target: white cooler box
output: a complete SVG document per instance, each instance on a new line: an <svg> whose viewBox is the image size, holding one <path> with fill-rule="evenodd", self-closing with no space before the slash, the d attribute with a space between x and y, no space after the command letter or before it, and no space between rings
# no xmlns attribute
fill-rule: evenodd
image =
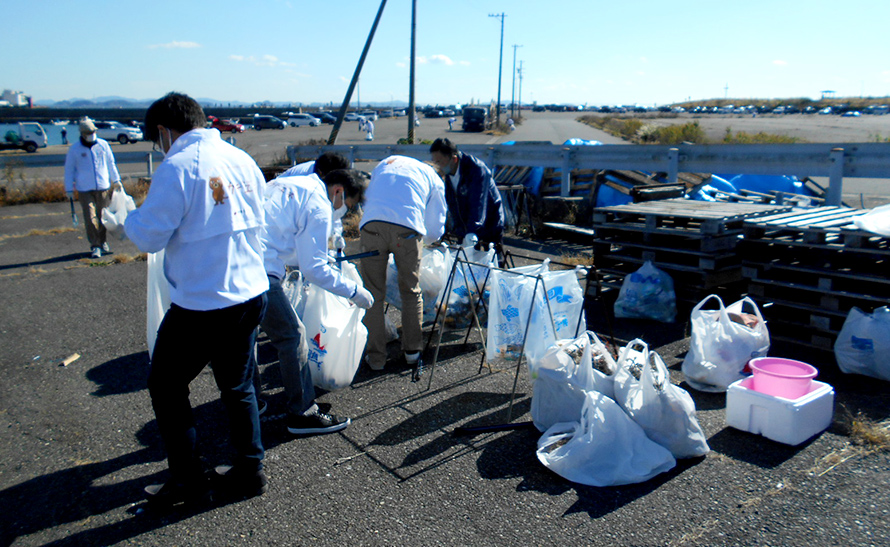
<svg viewBox="0 0 890 547"><path fill-rule="evenodd" d="M813 380L810 392L795 400L791 400L758 392L748 388L753 378L749 377L737 381L730 385L727 391L726 408L726 421L727 425L741 430L761 435L772 440L793 446L800 444L828 428L832 422L834 406L834 391L831 385Z"/></svg>

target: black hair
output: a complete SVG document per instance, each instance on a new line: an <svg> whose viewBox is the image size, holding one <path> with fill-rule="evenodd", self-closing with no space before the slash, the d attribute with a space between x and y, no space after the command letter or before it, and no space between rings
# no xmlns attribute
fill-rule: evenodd
<svg viewBox="0 0 890 547"><path fill-rule="evenodd" d="M325 185L329 187L336 184L342 185L346 197L353 199L358 203L364 203L364 193L367 186L364 179L359 172L353 169L337 169L328 173L324 180Z"/></svg>
<svg viewBox="0 0 890 547"><path fill-rule="evenodd" d="M449 157L456 155L458 152L458 146L447 138L437 138L432 144L430 148L430 153L437 152Z"/></svg>
<svg viewBox="0 0 890 547"><path fill-rule="evenodd" d="M207 118L201 106L193 98L181 93L171 92L156 101L147 109L145 117L145 136L149 141L158 142L159 136L158 125L174 130L180 133L185 133L193 129L205 126Z"/></svg>
<svg viewBox="0 0 890 547"><path fill-rule="evenodd" d="M314 171L323 181L325 179L326 175L335 170L349 168L349 161L341 154L333 152L325 152L315 160Z"/></svg>

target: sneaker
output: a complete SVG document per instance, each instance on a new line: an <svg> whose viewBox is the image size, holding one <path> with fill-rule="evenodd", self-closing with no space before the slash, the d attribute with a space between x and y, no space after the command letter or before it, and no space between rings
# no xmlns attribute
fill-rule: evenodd
<svg viewBox="0 0 890 547"><path fill-rule="evenodd" d="M378 365L373 364L370 359L366 356L364 359L365 364L373 371L380 371L384 370L385 366L385 362Z"/></svg>
<svg viewBox="0 0 890 547"><path fill-rule="evenodd" d="M342 430L349 426L351 422L351 418L344 418L327 414L318 411L314 413L306 416L298 416L292 415L288 417L287 429L291 434L300 435L315 435L331 433Z"/></svg>
<svg viewBox="0 0 890 547"><path fill-rule="evenodd" d="M107 254L111 254L112 252L108 243L104 242L101 247L103 253Z"/></svg>
<svg viewBox="0 0 890 547"><path fill-rule="evenodd" d="M101 258L102 254L102 250L101 247L93 247L91 251L91 258Z"/></svg>
<svg viewBox="0 0 890 547"><path fill-rule="evenodd" d="M262 469L248 471L238 467L228 466L219 466L215 468L215 478L214 476L215 487L224 494L244 499L261 495L268 491L268 481L266 476Z"/></svg>
<svg viewBox="0 0 890 547"><path fill-rule="evenodd" d="M163 484L151 485L144 488L149 503L160 506L172 506L180 503L193 504L211 500L211 491L209 482L206 476L202 475L200 478L189 481L180 481L170 480Z"/></svg>

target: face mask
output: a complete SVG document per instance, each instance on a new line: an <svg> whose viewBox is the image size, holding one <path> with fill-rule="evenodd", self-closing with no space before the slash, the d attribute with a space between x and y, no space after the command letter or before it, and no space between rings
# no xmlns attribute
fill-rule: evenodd
<svg viewBox="0 0 890 547"><path fill-rule="evenodd" d="M83 135L84 140L89 143L97 142L96 141L96 137L97 139L96 133L88 133Z"/></svg>
<svg viewBox="0 0 890 547"><path fill-rule="evenodd" d="M348 208L344 200L341 206L333 211L332 219L335 221L340 220L345 215L348 210Z"/></svg>
<svg viewBox="0 0 890 547"><path fill-rule="evenodd" d="M172 144L172 138L168 129L162 128L167 131L167 137L169 145L166 149L164 146L163 139L163 134L159 132L159 139L154 149L161 154L163 159Z"/></svg>

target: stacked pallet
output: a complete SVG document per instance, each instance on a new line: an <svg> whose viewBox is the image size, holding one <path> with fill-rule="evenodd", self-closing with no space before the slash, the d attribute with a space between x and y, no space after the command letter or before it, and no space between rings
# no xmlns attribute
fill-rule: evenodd
<svg viewBox="0 0 890 547"><path fill-rule="evenodd" d="M609 207L597 208L594 212L594 262L602 278L604 288L619 289L625 276L635 271L646 261L652 261L655 266L669 274L673 278L680 316L687 315L693 306L709 294L717 293L726 301L737 297L745 290L742 281L742 263L736 251L742 234L744 221L751 217L790 210L791 206L784 206L744 203L705 202L682 199L669 199Z"/></svg>
<svg viewBox="0 0 890 547"><path fill-rule="evenodd" d="M854 218L869 211L842 207L820 207L802 209L746 220L744 224L744 240L739 250L743 257L743 274L748 284L748 293L759 303L768 322L772 339L815 350L832 351L835 340L851 308L858 307L867 313L890 302L890 239L860 230L853 223Z"/></svg>

